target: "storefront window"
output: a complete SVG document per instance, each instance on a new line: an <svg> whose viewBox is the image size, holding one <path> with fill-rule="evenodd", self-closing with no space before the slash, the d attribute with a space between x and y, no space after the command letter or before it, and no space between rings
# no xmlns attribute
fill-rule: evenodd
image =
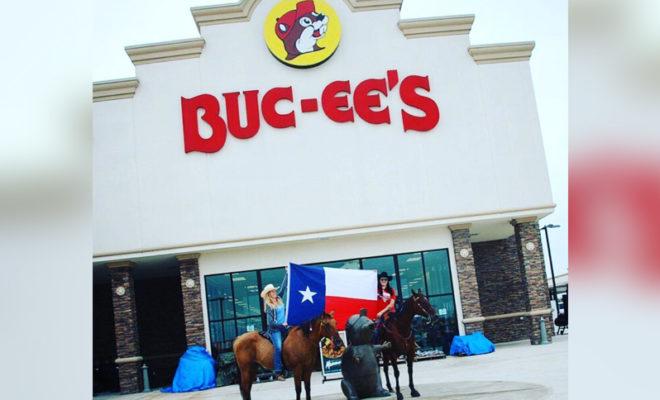
<svg viewBox="0 0 660 400"><path fill-rule="evenodd" d="M275 285L279 289L283 283L284 278L286 273L284 268L277 268L275 269L264 270L260 271L261 277L261 288L265 287L269 283ZM284 300L286 304L286 293L282 293L283 300Z"/></svg>
<svg viewBox="0 0 660 400"><path fill-rule="evenodd" d="M386 256L384 257L377 257L362 259L362 265L363 269L368 270L375 270L379 273L384 271L394 278L392 280L390 283L391 287L395 288L398 294L398 280L396 277L394 257L392 256Z"/></svg>
<svg viewBox="0 0 660 400"><path fill-rule="evenodd" d="M222 322L210 322L210 331L211 341L214 345L216 343L220 343L224 342L223 326Z"/></svg>
<svg viewBox="0 0 660 400"><path fill-rule="evenodd" d="M436 310L438 318L431 323L418 320L415 326L416 339L424 351L442 348L447 352L454 335L458 334L458 329L448 251L444 249L314 264L312 265L330 268L360 269L384 271L394 277L390 285L397 290L401 302L410 296L414 290L420 289L429 296L429 300ZM263 287L270 283L279 288L285 275L285 268L278 268L205 276L211 343L214 358L222 358L222 354L230 354L233 338L248 331L264 330L266 321L259 295Z"/></svg>
<svg viewBox="0 0 660 400"><path fill-rule="evenodd" d="M209 316L209 320L222 320L234 317L233 298L232 294L230 274L224 274L211 276L206 278L206 288L208 304Z"/></svg>
<svg viewBox="0 0 660 400"><path fill-rule="evenodd" d="M360 264L359 260L349 260L345 261L333 262L314 264L309 264L312 265L328 268L332 268L353 269L360 269Z"/></svg>
<svg viewBox="0 0 660 400"><path fill-rule="evenodd" d="M433 251L425 252L423 259L425 267L425 272L428 289L428 295L435 295L453 293L448 254L446 250L441 250L439 251Z"/></svg>
<svg viewBox="0 0 660 400"><path fill-rule="evenodd" d="M262 330L262 319L259 315L259 317L253 317L242 319L237 319L237 326L239 335L246 332L253 331L258 331Z"/></svg>
<svg viewBox="0 0 660 400"><path fill-rule="evenodd" d="M205 276L210 337L213 356L217 358L220 354L231 351L232 342L235 337L249 331L261 331L265 329L265 316L262 309L263 305L260 298L260 293L264 286L271 283L279 288L286 270L282 267L267 270L240 272Z"/></svg>
<svg viewBox="0 0 660 400"><path fill-rule="evenodd" d="M420 289L425 293L426 291L421 253L411 253L397 256L400 281L401 282L400 295L404 298L410 297L413 290L416 291Z"/></svg>
<svg viewBox="0 0 660 400"><path fill-rule="evenodd" d="M434 348L441 347L444 352L448 354L453 337L459 334L458 329L454 298L452 293L447 295L435 296L429 298L430 303L432 304L437 313L438 318L434 320L432 324L428 328L434 332L431 336Z"/></svg>
<svg viewBox="0 0 660 400"><path fill-rule="evenodd" d="M234 289L234 297L236 316L239 317L246 317L256 315L260 315L260 299L257 281L257 271L233 273L232 276L232 281Z"/></svg>
<svg viewBox="0 0 660 400"><path fill-rule="evenodd" d="M435 309L437 314L441 319L454 320L456 316L453 294L448 295L435 296L428 299Z"/></svg>
<svg viewBox="0 0 660 400"><path fill-rule="evenodd" d="M224 321L223 324L224 332L224 336L223 347L227 348L231 347L231 343L236 336L236 327L235 320L232 320L228 321Z"/></svg>

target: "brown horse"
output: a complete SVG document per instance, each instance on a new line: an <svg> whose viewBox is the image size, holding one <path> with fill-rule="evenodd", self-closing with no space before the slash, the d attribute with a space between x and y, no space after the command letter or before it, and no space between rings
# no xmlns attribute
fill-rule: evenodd
<svg viewBox="0 0 660 400"><path fill-rule="evenodd" d="M391 364L393 369L396 382L396 390L397 400L402 400L403 396L400 391L399 380L399 372L397 364L398 356L405 355L407 364L409 379L409 385L412 397L419 397L420 393L415 389L413 379L413 363L416 351L416 345L412 327L412 320L415 314L432 320L435 316L435 310L429 302L426 296L422 294L420 289L404 302L401 310L392 316L381 328L381 342L391 342L391 348L388 350L383 350L383 362L387 388L391 393L392 391L388 371L388 365Z"/></svg>
<svg viewBox="0 0 660 400"><path fill-rule="evenodd" d="M282 356L284 365L294 372L294 377L296 393L296 399L300 400L301 390L301 382L305 381L306 399L310 400L310 378L319 357L319 342L322 337L333 338L337 336L336 322L332 314L324 314L303 326L291 328L282 346ZM272 343L256 332L248 332L237 337L233 343L233 349L240 374L240 391L243 400L251 400L251 387L256 375L256 368L258 364L267 369L274 369L274 349Z"/></svg>

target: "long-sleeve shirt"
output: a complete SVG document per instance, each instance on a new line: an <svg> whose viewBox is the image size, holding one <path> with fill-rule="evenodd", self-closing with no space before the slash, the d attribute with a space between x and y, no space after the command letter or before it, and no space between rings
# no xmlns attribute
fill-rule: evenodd
<svg viewBox="0 0 660 400"><path fill-rule="evenodd" d="M280 331L285 329L284 325L285 319L285 308L284 303L274 308L267 307L266 313L267 319L267 323L268 331ZM280 298L286 291L288 280L286 273L277 293Z"/></svg>
<svg viewBox="0 0 660 400"><path fill-rule="evenodd" d="M379 312L387 307L388 309L383 313L383 317L387 317L390 313L394 311L394 306L395 305L391 304L392 300L396 301L397 297L397 293L396 293L395 289L391 288L389 290L385 290L380 293L377 297L377 308L378 312Z"/></svg>

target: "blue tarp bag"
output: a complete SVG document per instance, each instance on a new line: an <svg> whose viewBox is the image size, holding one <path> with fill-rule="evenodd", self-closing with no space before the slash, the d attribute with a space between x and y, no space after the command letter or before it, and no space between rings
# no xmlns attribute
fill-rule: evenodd
<svg viewBox="0 0 660 400"><path fill-rule="evenodd" d="M455 356L467 356L483 354L494 352L495 348L494 344L489 340L480 332L476 332L472 334L464 336L455 336L453 339L450 350L450 355Z"/></svg>
<svg viewBox="0 0 660 400"><path fill-rule="evenodd" d="M198 391L216 387L216 363L203 346L190 346L180 359L171 387L161 389L161 392L170 393L174 393Z"/></svg>

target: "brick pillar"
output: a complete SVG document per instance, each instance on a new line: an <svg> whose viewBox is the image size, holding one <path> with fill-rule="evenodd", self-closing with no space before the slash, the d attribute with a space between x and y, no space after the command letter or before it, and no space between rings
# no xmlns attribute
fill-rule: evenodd
<svg viewBox="0 0 660 400"><path fill-rule="evenodd" d="M180 263L180 273L186 334L187 346L195 345L206 346L203 316L198 259L201 254L194 254L180 255L176 257Z"/></svg>
<svg viewBox="0 0 660 400"><path fill-rule="evenodd" d="M468 334L478 331L483 331L483 323L484 319L481 313L479 290L472 247L470 240L470 224L449 226L452 235L456 266L462 306L463 316L463 322L465 329L465 333Z"/></svg>
<svg viewBox="0 0 660 400"><path fill-rule="evenodd" d="M540 344L540 318L544 318L547 332L548 340L552 341L553 325L549 294L540 232L536 216L516 219L510 222L514 226L516 243L523 280L523 290L527 298L527 311L530 312L529 323L530 340L532 344Z"/></svg>
<svg viewBox="0 0 660 400"><path fill-rule="evenodd" d="M142 364L142 359L140 351L133 274L134 263L125 261L121 262L108 263L108 267L110 272L113 304L113 309L117 355L116 363L118 370L120 390L122 394L141 392L141 375L140 368Z"/></svg>

